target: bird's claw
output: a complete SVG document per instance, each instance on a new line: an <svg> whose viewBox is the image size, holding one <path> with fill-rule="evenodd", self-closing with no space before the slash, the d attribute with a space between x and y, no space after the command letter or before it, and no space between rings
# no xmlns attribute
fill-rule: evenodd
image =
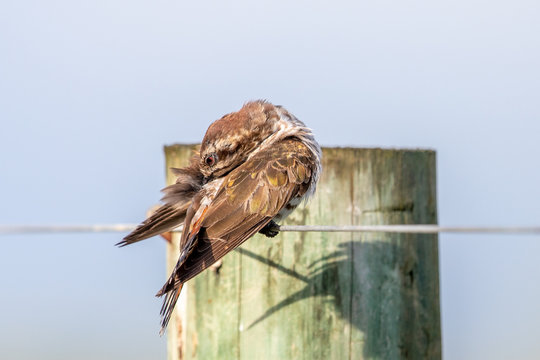
<svg viewBox="0 0 540 360"><path fill-rule="evenodd" d="M272 220L262 228L259 232L262 234L263 234L268 237L274 237L279 234L280 228L280 226Z"/></svg>

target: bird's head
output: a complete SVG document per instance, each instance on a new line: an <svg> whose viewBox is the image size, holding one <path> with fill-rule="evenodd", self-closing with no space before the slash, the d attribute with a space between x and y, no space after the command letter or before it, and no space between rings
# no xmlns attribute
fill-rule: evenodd
<svg viewBox="0 0 540 360"><path fill-rule="evenodd" d="M262 101L248 102L238 111L224 116L210 125L201 144L199 165L201 173L208 179L221 177L243 163L248 157L255 150L270 136L278 130L279 126L278 121L279 117L273 104Z"/></svg>

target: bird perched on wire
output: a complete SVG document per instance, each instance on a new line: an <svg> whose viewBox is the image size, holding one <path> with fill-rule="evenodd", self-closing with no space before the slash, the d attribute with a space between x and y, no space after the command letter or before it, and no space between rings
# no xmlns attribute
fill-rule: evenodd
<svg viewBox="0 0 540 360"><path fill-rule="evenodd" d="M189 166L181 169L172 169L177 176L176 183L165 188L162 206L117 245L124 246L171 230L184 224L180 240L180 253L178 261L170 277L156 296L166 295L161 309L162 321L161 334L167 326L184 283L210 266L258 232L270 237L277 235L279 230L278 222L287 216L303 201L314 193L321 170L321 150L309 128L281 106L275 106L265 101L247 102L239 111L224 116L210 125L205 135L198 153L191 160Z"/></svg>

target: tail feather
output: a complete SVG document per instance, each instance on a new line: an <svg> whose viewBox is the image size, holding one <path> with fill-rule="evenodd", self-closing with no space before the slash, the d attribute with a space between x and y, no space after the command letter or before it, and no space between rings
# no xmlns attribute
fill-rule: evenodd
<svg viewBox="0 0 540 360"><path fill-rule="evenodd" d="M160 331L162 335L168 324L183 286L183 282L180 281L179 277L181 273L181 269L185 262L196 246L197 242L197 233L189 237L186 244L181 252L176 265L167 281L155 296L160 297L166 295L160 311L162 318L162 327Z"/></svg>
<svg viewBox="0 0 540 360"><path fill-rule="evenodd" d="M162 306L160 312L160 314L162 317L160 335L163 335L167 327L182 289L184 283L177 283L173 289L167 292ZM163 288L156 296L161 296L165 294L162 292Z"/></svg>

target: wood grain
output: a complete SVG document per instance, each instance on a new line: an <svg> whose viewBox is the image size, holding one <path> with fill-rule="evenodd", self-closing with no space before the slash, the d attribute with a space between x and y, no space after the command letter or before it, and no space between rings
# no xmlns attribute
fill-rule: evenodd
<svg viewBox="0 0 540 360"><path fill-rule="evenodd" d="M257 234L236 251L226 256L219 271L207 271L189 282L181 295L188 300L181 320L175 316L168 330L169 359L441 359L438 271L438 247L437 234L358 233L314 233L286 232L272 239ZM301 205L284 224L341 225L437 224L435 158L434 151L342 148L324 148L323 153L323 172L315 198L304 209ZM186 164L193 146L176 146L166 147L167 167ZM173 241L168 251L168 267L173 266L178 252ZM174 331L183 320L184 325L181 335Z"/></svg>

